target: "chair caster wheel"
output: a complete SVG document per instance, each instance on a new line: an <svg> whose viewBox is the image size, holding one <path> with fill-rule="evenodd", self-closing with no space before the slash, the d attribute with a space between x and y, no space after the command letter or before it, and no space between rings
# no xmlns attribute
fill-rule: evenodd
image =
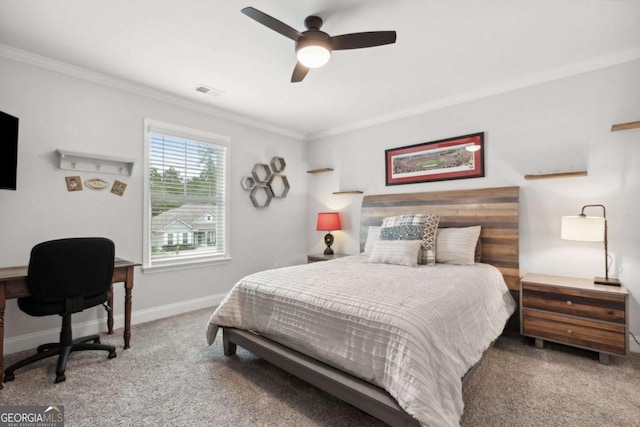
<svg viewBox="0 0 640 427"><path fill-rule="evenodd" d="M4 377L3 382L9 382L14 380L15 379L15 375L12 373L5 373Z"/></svg>
<svg viewBox="0 0 640 427"><path fill-rule="evenodd" d="M111 353L109 353L108 359L112 359L117 357L117 353L115 352Z"/></svg>
<svg viewBox="0 0 640 427"><path fill-rule="evenodd" d="M56 376L55 383L58 383L66 381L66 376L65 374L61 374Z"/></svg>

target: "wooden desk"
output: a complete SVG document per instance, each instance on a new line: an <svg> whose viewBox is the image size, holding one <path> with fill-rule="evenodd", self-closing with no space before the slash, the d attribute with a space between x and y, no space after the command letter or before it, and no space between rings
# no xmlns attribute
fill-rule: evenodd
<svg viewBox="0 0 640 427"><path fill-rule="evenodd" d="M14 298L25 297L30 295L27 284L27 280L28 266L19 266L13 267L0 268L0 389L3 388L2 381L4 374L3 360L4 354L4 316L6 305L6 300ZM141 264L117 258L114 264L114 269L110 297L108 303L110 307L113 307L113 283L123 282L125 290L125 314L124 337L124 349L130 348L130 337L132 298L132 290L134 283L134 267L142 265ZM113 311L108 311L107 325L109 334L113 334Z"/></svg>

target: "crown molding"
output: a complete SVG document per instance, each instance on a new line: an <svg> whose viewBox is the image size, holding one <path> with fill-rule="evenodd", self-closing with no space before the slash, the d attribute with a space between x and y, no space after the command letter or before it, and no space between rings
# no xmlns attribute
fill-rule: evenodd
<svg viewBox="0 0 640 427"><path fill-rule="evenodd" d="M444 108L469 102L589 72L634 61L640 59L640 48L626 50L588 60L510 81L500 85L492 86L400 110L386 114L320 131L305 134L233 113L133 82L86 69L2 44L0 44L0 57L28 64L77 78L128 92L249 126L303 141L313 141L426 113Z"/></svg>
<svg viewBox="0 0 640 427"><path fill-rule="evenodd" d="M160 101L242 124L263 130L304 141L305 134L297 132L220 109L143 85L90 70L29 52L6 45L0 43L0 56L18 62L24 63L73 77Z"/></svg>
<svg viewBox="0 0 640 427"><path fill-rule="evenodd" d="M387 114L317 132L305 134L304 141L313 141L397 120L411 117L448 107L473 101L549 82L633 61L640 59L640 48L622 51L569 65L545 72L527 76L498 85L484 88L463 94L426 103Z"/></svg>

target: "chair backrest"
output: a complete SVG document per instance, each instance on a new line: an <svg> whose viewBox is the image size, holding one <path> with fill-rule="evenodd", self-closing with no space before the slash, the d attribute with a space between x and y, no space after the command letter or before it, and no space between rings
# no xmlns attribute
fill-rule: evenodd
<svg viewBox="0 0 640 427"><path fill-rule="evenodd" d="M28 286L32 298L43 303L53 303L60 302L73 298L94 296L109 291L114 270L115 244L107 238L93 237L91 238L73 238L54 240L41 243L32 248L28 271Z"/></svg>

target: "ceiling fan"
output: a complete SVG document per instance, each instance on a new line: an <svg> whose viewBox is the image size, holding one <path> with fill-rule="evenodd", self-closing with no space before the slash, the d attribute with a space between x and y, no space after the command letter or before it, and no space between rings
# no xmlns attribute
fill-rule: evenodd
<svg viewBox="0 0 640 427"><path fill-rule="evenodd" d="M319 68L327 63L333 50L342 50L372 47L396 43L396 31L381 31L353 33L336 36L331 36L320 30L323 22L319 16L308 16L303 23L308 31L300 32L280 21L252 7L242 8L242 13L269 28L295 41L296 55L298 60L292 75L291 82L299 82L303 80L311 68Z"/></svg>

